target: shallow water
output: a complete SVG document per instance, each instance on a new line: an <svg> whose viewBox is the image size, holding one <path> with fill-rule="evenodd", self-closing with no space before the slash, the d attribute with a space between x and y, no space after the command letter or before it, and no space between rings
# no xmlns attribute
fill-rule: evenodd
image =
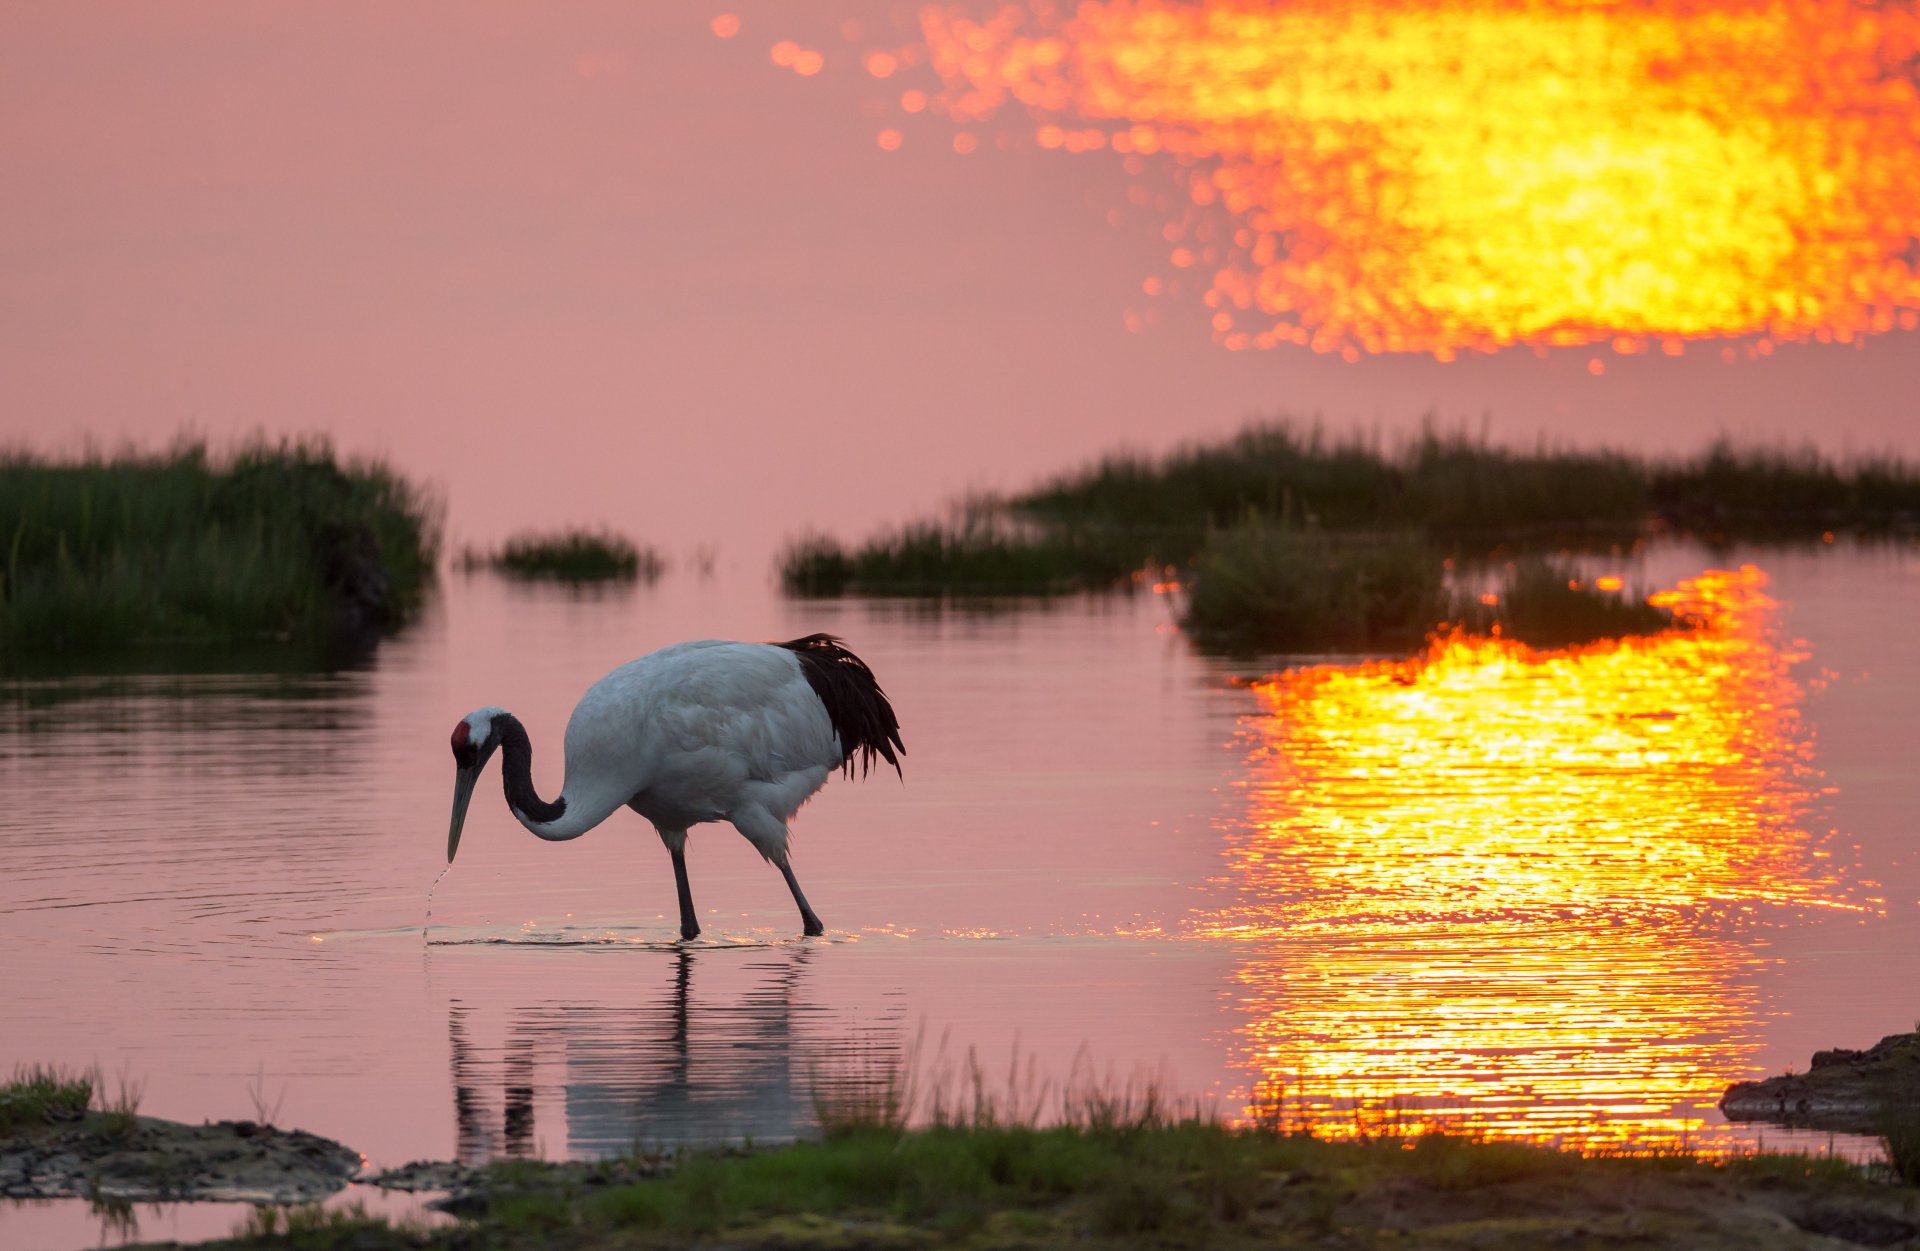
<svg viewBox="0 0 1920 1251"><path fill-rule="evenodd" d="M144 1081L143 1112L184 1119L245 1117L278 1103L278 1121L341 1139L384 1166L422 1157L571 1156L720 1139L778 1140L809 1132L816 1096L867 1098L904 1054L949 1092L974 1048L991 1091L1046 1106L1074 1084L1154 1080L1232 1115L1279 1088L1288 1113L1339 1133L1386 1118L1476 1125L1493 1133L1869 1150L1868 1143L1726 1127L1711 1106L1727 1082L1803 1065L1816 1048L1866 1045L1920 1016L1920 774L1910 767L1920 698L1920 556L1893 549L1708 553L1676 546L1618 570L1657 586L1751 563L1759 573L1708 581L1717 625L1683 640L1543 658L1465 647L1413 665L1279 667L1200 658L1170 625L1171 599L1150 595L991 611L779 599L751 572L590 598L453 575L428 619L360 669L338 673L31 678L0 684L0 857L2 1065L54 1059ZM649 827L628 813L572 844L531 839L484 781L454 868L439 883L451 779L446 733L469 709L494 702L518 712L534 737L536 782L559 789L559 733L574 698L602 671L650 647L693 636L793 637L819 628L842 634L875 668L902 714L907 779L834 780L796 821L796 870L830 933L805 941L782 880L727 826L698 827L688 857L707 937L680 945L669 862ZM118 1237L80 1204L0 1208L0 1244L62 1247ZM138 1219L144 1237L221 1234L232 1220L173 1212Z"/></svg>

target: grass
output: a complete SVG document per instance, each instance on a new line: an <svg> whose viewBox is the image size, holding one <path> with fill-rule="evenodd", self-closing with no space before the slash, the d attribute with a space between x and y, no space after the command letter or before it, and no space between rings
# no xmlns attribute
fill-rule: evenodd
<svg viewBox="0 0 1920 1251"><path fill-rule="evenodd" d="M1282 557L1252 550L1240 531L1251 525L1306 532L1353 539L1353 552L1400 548L1416 537L1440 557L1622 542L1652 530L1693 532L1708 538L1819 539L1837 531L1911 533L1920 528L1920 468L1891 455L1835 461L1810 448L1743 446L1719 440L1692 457L1655 459L1607 449L1513 448L1430 426L1398 444L1363 436L1332 437L1318 427L1258 424L1221 443L1187 447L1160 458L1120 453L1011 497L970 499L955 520L918 522L851 547L813 533L792 541L777 561L782 585L791 594L979 595L1040 594L1131 586L1135 570L1172 565L1184 570L1229 562L1252 568L1270 557L1281 580L1321 561L1321 551ZM1350 585L1308 589L1337 619L1304 628L1304 636L1352 637L1356 628ZM1243 586L1221 604L1238 603L1262 620L1273 613L1280 586L1263 595ZM1258 620L1230 621L1206 607L1194 619L1235 635L1266 632ZM1430 585L1433 576L1407 573L1407 587Z"/></svg>
<svg viewBox="0 0 1920 1251"><path fill-rule="evenodd" d="M469 550L462 557L462 568L488 567L514 577L579 583L603 581L655 580L664 570L665 560L654 548L639 546L626 537L605 529L591 530L577 528L549 533L522 532L507 539L497 551L485 554Z"/></svg>
<svg viewBox="0 0 1920 1251"><path fill-rule="evenodd" d="M1233 650L1261 650L1296 653L1416 649L1447 615L1442 563L1416 535L1336 536L1254 518L1215 536L1192 564L1184 624L1201 643Z"/></svg>
<svg viewBox="0 0 1920 1251"><path fill-rule="evenodd" d="M10 1080L0 1087L0 1135L12 1134L49 1124L90 1120L91 1128L110 1137L124 1137L136 1127L143 1087L122 1070L114 1094L108 1095L103 1075L96 1069L70 1070L54 1064L19 1065Z"/></svg>
<svg viewBox="0 0 1920 1251"><path fill-rule="evenodd" d="M824 1138L774 1150L684 1150L663 1167L659 1158L565 1165L503 1160L488 1170L481 1213L465 1225L434 1230L386 1227L354 1211L262 1210L235 1234L241 1245L375 1251L390 1247L603 1248L630 1246L1200 1246L1263 1247L1447 1245L1521 1246L1627 1242L1657 1248L1797 1246L1808 1210L1829 1228L1896 1228L1906 1202L1847 1162L1826 1157L1750 1155L1717 1160L1679 1149L1612 1149L1584 1155L1542 1144L1488 1139L1435 1126L1408 1109L1390 1107L1359 1119L1360 1135L1317 1137L1278 1093L1268 1091L1247 1124L1228 1125L1202 1107L1173 1100L1151 1077L1121 1084L1093 1080L1082 1065L1058 1093L1015 1056L1001 1082L990 1081L971 1051L960 1066L921 1072L914 1049L897 1067L822 1085ZM1778 1240L1748 1241L1755 1229L1780 1231Z"/></svg>
<svg viewBox="0 0 1920 1251"><path fill-rule="evenodd" d="M1884 1213L1901 1202L1844 1160L1748 1155L1715 1161L1684 1151L1580 1153L1421 1128L1390 1117L1371 1135L1335 1140L1261 1123L1232 1127L1145 1090L1098 1098L1057 1122L1043 1124L1016 1114L1025 1102L988 1097L984 1111L907 1129L897 1118L900 1101L862 1105L877 1115L843 1114L825 1139L769 1151L683 1151L669 1172L643 1180L595 1185L592 1166L499 1165L490 1171L485 1213L465 1228L395 1232L390 1241L346 1216L320 1217L298 1234L269 1217L240 1232L266 1246L400 1246L599 1248L622 1246L1207 1246L1262 1247L1434 1245L1578 1245L1598 1228L1600 1241L1659 1247L1796 1245L1790 1213L1817 1195L1824 1211ZM1759 1209L1787 1236L1776 1244L1737 1241ZM314 1230L351 1229L358 1241L315 1241ZM1700 1238L1711 1220L1737 1235L1731 1242ZM949 1109L974 1107L964 1090Z"/></svg>
<svg viewBox="0 0 1920 1251"><path fill-rule="evenodd" d="M1048 595L1083 589L1100 589L1125 580L1140 565L1133 543L1089 528L1023 527L978 509L953 523L920 522L876 537L851 550L820 534L808 534L791 541L776 561L782 588L791 595L830 596L853 592L874 595Z"/></svg>
<svg viewBox="0 0 1920 1251"><path fill-rule="evenodd" d="M83 1118L92 1102L95 1074L65 1070L56 1065L35 1064L17 1066L11 1080L0 1088L0 1134L6 1134L34 1126Z"/></svg>
<svg viewBox="0 0 1920 1251"><path fill-rule="evenodd" d="M22 452L0 454L0 643L10 655L109 651L165 643L316 642L369 638L402 625L420 605L432 577L438 542L437 511L417 488L377 462L340 462L323 440L252 443L217 457L200 443L183 443L163 453L51 461Z"/></svg>
<svg viewBox="0 0 1920 1251"><path fill-rule="evenodd" d="M1510 565L1498 591L1483 598L1445 588L1442 557L1417 535L1343 535L1274 524L1257 517L1213 536L1189 569L1184 627L1203 647L1230 652L1319 653L1385 652L1414 650L1446 626L1499 634L1536 647L1559 647L1670 630L1685 624L1667 610L1617 588L1600 588L1561 558L1525 557Z"/></svg>
<svg viewBox="0 0 1920 1251"><path fill-rule="evenodd" d="M1920 1106L1890 1098L1883 1102L1879 1116L1881 1141L1893 1173L1910 1186L1920 1187Z"/></svg>
<svg viewBox="0 0 1920 1251"><path fill-rule="evenodd" d="M1417 530L1436 537L1636 529L1649 511L1643 465L1621 453L1540 447L1530 452L1501 447L1463 433L1445 434L1430 426L1396 447L1366 436L1329 437L1321 428L1278 423L1253 426L1221 444L1187 447L1160 459L1131 455L1110 456L1092 467L1058 477L1008 501L1013 512L1059 524L1101 524L1199 541L1207 529L1235 524L1249 513L1297 519L1330 530Z"/></svg>

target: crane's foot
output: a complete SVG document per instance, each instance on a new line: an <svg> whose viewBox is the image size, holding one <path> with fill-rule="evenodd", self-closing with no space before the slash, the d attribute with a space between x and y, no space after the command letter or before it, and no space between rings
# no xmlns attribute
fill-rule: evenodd
<svg viewBox="0 0 1920 1251"><path fill-rule="evenodd" d="M682 924L680 933L682 941L690 941L700 937L701 931L697 924Z"/></svg>
<svg viewBox="0 0 1920 1251"><path fill-rule="evenodd" d="M824 932L824 926L818 917L809 913L803 917L803 933L807 936L822 936Z"/></svg>

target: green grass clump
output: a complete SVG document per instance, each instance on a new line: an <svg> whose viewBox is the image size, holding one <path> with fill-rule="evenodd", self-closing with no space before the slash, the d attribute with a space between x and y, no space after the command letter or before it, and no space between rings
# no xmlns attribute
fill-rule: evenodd
<svg viewBox="0 0 1920 1251"><path fill-rule="evenodd" d="M54 462L21 452L0 454L0 643L10 654L98 651L147 644L271 640L312 642L366 637L401 626L421 603L433 573L438 540L436 511L416 488L377 462L340 463L325 442L256 443L216 458L201 444L181 444L169 452Z"/></svg>
<svg viewBox="0 0 1920 1251"><path fill-rule="evenodd" d="M1888 1163L1895 1176L1908 1185L1920 1187L1920 1109L1909 1100L1890 1095L1881 1102L1879 1117L1880 1136Z"/></svg>
<svg viewBox="0 0 1920 1251"><path fill-rule="evenodd" d="M775 561L782 589L789 595L805 597L831 597L846 593L854 579L854 561L851 554L833 537L810 531L790 539Z"/></svg>
<svg viewBox="0 0 1920 1251"><path fill-rule="evenodd" d="M126 1137L137 1128L142 1086L122 1071L115 1094L108 1095L105 1080L97 1068L73 1072L52 1064L17 1065L11 1080L0 1088L0 1136L58 1122L88 1121L90 1130L111 1137Z"/></svg>
<svg viewBox="0 0 1920 1251"><path fill-rule="evenodd" d="M1688 460L1656 464L1649 472L1649 493L1659 516L1673 527L1724 538L1805 538L1836 530L1878 531L1912 527L1920 517L1920 469L1894 456L1863 457L1846 464L1831 461L1812 447L1740 447L1723 438Z"/></svg>
<svg viewBox="0 0 1920 1251"><path fill-rule="evenodd" d="M1613 452L1541 448L1528 452L1504 448L1462 433L1444 434L1429 425L1419 436L1393 448L1363 435L1332 439L1320 428L1278 423L1253 426L1221 444L1183 448L1159 460L1125 454L1055 479L1009 501L1014 512L1056 523L1097 523L1185 536L1196 549L1208 529L1230 526L1251 513L1301 518L1329 530L1416 530L1438 537L1638 527L1649 511L1643 471L1631 458Z"/></svg>
<svg viewBox="0 0 1920 1251"><path fill-rule="evenodd" d="M1084 1208L1078 1217L1097 1232L1139 1234L1175 1228L1202 1218L1240 1220L1254 1207L1253 1191L1266 1171L1300 1164L1302 1153L1286 1142L1195 1121L1143 1127L1124 1133L1069 1126L936 1126L907 1133L867 1128L765 1154L685 1156L672 1175L588 1195L578 1207L586 1225L711 1233L724 1227L779 1216L849 1214L954 1232L978 1229L997 1211L1047 1208L1072 1199Z"/></svg>
<svg viewBox="0 0 1920 1251"><path fill-rule="evenodd" d="M917 523L875 538L850 551L830 538L812 534L790 542L778 561L781 585L789 594L815 596L854 592L879 595L1044 595L1083 589L1102 589L1126 581L1139 563L1132 543L1086 528L1024 529L977 513L952 523Z"/></svg>
<svg viewBox="0 0 1920 1251"><path fill-rule="evenodd" d="M589 530L576 528L552 533L522 533L509 538L497 552L484 556L468 551L462 563L468 568L486 566L515 577L573 582L656 579L664 569L665 561L654 548L637 546L632 540L608 530Z"/></svg>
<svg viewBox="0 0 1920 1251"><path fill-rule="evenodd" d="M17 1066L11 1079L0 1090L0 1135L40 1125L83 1118L92 1102L95 1075L90 1072L70 1072L55 1065L36 1064Z"/></svg>
<svg viewBox="0 0 1920 1251"><path fill-rule="evenodd" d="M1224 442L1186 447L1159 458L1123 452L1010 497L969 500L958 523L920 522L850 549L817 534L792 543L778 564L787 591L805 595L1049 593L1126 585L1133 570L1170 564L1186 570L1207 557L1219 534L1256 517L1331 534L1420 536L1435 548L1470 558L1503 548L1621 543L1652 528L1699 533L1709 538L1823 538L1839 530L1910 533L1920 529L1920 468L1891 455L1834 462L1814 449L1740 448L1722 439L1691 458L1654 459L1607 449L1499 446L1480 436L1428 427L1397 444L1366 436L1331 437L1320 428L1273 423L1252 426Z"/></svg>
<svg viewBox="0 0 1920 1251"><path fill-rule="evenodd" d="M1339 536L1255 519L1215 535L1194 563L1189 576L1185 627L1204 644L1236 651L1311 652L1404 650L1418 647L1447 615L1442 564L1418 537L1407 535L1373 537Z"/></svg>

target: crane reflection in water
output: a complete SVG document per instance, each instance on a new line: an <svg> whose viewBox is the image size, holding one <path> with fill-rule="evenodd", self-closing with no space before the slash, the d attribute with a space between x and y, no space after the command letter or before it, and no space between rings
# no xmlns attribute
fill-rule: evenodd
<svg viewBox="0 0 1920 1251"><path fill-rule="evenodd" d="M1331 1132L1356 1132L1383 1112L1491 1133L1586 1142L1710 1141L1711 1106L1729 1081L1750 1076L1765 1006L1756 983L1767 921L1820 910L1860 913L1880 903L1849 883L1806 821L1818 788L1793 667L1799 657L1781 644L1764 574L1753 568L1701 575L1670 594L1700 620L1697 629L1543 654L1500 639L1442 639L1420 661L1295 669L1256 686L1263 706L1246 728L1253 755L1247 818L1229 838L1221 905L1199 919L1205 937L1241 943L1236 1044L1254 1085L1282 1084L1296 1114Z"/></svg>
<svg viewBox="0 0 1920 1251"><path fill-rule="evenodd" d="M751 955L725 951L575 953L592 959L641 960L645 969L623 969L607 983L628 987L651 978L652 989L595 1002L541 998L539 969L502 1026L493 1009L452 998L448 1018L459 1161L473 1165L498 1156L531 1157L553 1149L551 1118L563 1115L566 1155L587 1158L685 1145L791 1141L815 1128L815 1100L859 1096L898 1066L904 1039L897 1019L862 1023L811 999L807 991L811 946L772 947ZM472 1002L498 1003L497 987Z"/></svg>

